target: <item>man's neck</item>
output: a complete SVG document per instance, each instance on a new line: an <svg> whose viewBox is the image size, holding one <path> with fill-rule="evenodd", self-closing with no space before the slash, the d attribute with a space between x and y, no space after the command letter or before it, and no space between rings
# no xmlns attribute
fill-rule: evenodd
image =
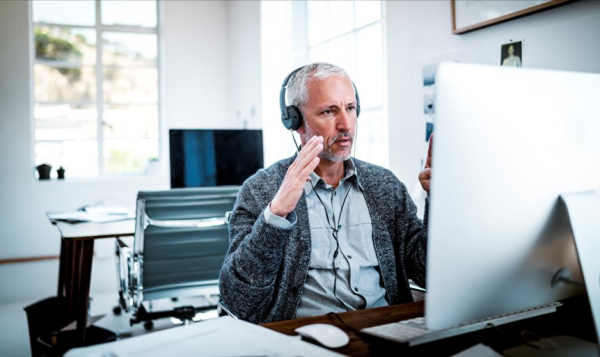
<svg viewBox="0 0 600 357"><path fill-rule="evenodd" d="M314 172L326 182L327 184L337 188L340 180L344 177L345 173L345 168L344 161L334 162L323 159L322 158L319 164L315 169Z"/></svg>

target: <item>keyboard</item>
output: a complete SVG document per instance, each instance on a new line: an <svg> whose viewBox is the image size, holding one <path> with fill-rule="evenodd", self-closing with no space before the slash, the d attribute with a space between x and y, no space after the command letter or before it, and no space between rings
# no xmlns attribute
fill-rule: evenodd
<svg viewBox="0 0 600 357"><path fill-rule="evenodd" d="M563 303L555 302L546 304L505 314L495 316L457 325L452 327L440 330L431 330L427 329L424 316L412 319L362 329L361 332L369 335L403 344L407 343L412 346L480 330L496 325L500 325L553 312Z"/></svg>

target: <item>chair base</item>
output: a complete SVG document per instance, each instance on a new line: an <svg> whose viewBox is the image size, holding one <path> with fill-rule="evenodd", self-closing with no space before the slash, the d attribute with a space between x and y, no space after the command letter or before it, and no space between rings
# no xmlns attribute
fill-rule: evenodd
<svg viewBox="0 0 600 357"><path fill-rule="evenodd" d="M135 324L143 322L150 322L157 319L169 317L173 317L183 321L187 320L190 321L195 317L197 313L202 312L213 310L217 310L217 305L205 306L202 307L186 306L179 307L172 310L165 311L151 312L147 311L143 304L142 304L135 314L133 318L130 319L130 325L132 326ZM147 324L144 326L151 326L151 324Z"/></svg>

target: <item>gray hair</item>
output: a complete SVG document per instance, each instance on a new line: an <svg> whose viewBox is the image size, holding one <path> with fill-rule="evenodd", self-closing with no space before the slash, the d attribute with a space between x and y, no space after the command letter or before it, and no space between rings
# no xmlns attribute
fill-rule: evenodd
<svg viewBox="0 0 600 357"><path fill-rule="evenodd" d="M320 80L332 77L338 77L347 78L350 82L350 77L344 69L335 65L323 62L317 62L305 66L293 75L290 79L287 86L287 101L288 105L293 105L297 107L302 111L304 106L309 100L308 88L308 83L314 80Z"/></svg>

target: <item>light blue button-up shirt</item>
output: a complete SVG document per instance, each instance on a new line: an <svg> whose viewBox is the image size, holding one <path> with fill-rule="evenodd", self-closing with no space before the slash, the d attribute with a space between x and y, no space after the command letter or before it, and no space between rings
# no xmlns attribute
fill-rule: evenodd
<svg viewBox="0 0 600 357"><path fill-rule="evenodd" d="M345 162L345 175L336 189L313 172L310 176L311 181L306 183L305 192L311 230L311 255L308 274L296 317L314 316L334 312L340 312L389 305L385 298L386 292L383 286L379 266L373 245L371 219L354 164L351 159ZM268 207L265 211L265 218L268 223L283 228L289 228L296 223L295 215L290 214L287 219L274 215ZM336 292L335 297L333 291L335 277L333 269L333 257L336 247L331 227L342 226L338 234L339 252L335 260L337 275ZM317 192L323 203L319 201ZM328 215L330 224L327 222Z"/></svg>

